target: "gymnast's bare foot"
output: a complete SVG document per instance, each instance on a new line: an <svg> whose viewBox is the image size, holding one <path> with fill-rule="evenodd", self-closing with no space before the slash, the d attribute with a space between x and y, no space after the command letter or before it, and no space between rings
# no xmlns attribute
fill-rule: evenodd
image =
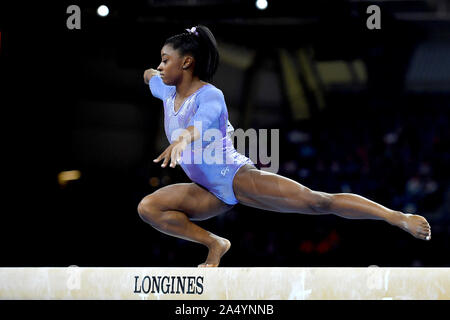
<svg viewBox="0 0 450 320"><path fill-rule="evenodd" d="M209 247L209 250L207 258L205 262L197 266L200 267L218 267L221 258L229 249L231 245L230 241L224 238L218 237L217 236L217 240Z"/></svg>
<svg viewBox="0 0 450 320"><path fill-rule="evenodd" d="M426 240L431 240L431 228L429 224L425 218L419 215L406 214L399 212L400 213L394 224L404 230L408 232L415 237L419 239Z"/></svg>

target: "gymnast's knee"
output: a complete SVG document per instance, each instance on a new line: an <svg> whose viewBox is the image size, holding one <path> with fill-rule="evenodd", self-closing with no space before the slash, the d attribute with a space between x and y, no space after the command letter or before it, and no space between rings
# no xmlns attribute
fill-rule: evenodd
<svg viewBox="0 0 450 320"><path fill-rule="evenodd" d="M139 215L142 220L152 225L157 225L160 220L161 220L162 212L159 208L158 204L158 200L156 196L151 194L143 198L138 205L137 210Z"/></svg>
<svg viewBox="0 0 450 320"><path fill-rule="evenodd" d="M333 194L331 194L324 192L315 191L311 191L310 206L311 209L316 213L330 213L330 209L333 201Z"/></svg>

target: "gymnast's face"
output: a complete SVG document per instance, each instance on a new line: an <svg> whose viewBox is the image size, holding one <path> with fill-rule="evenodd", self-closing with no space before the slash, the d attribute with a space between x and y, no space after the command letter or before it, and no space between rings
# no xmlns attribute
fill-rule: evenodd
<svg viewBox="0 0 450 320"><path fill-rule="evenodd" d="M192 69L190 67L194 59L189 55L183 56L169 44L163 46L161 50L161 62L157 69L161 73L161 77L163 81L166 85L175 85L181 81L184 72Z"/></svg>

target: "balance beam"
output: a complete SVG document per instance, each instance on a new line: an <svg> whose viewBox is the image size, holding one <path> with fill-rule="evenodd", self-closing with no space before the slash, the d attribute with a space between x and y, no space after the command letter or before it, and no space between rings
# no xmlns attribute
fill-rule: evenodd
<svg viewBox="0 0 450 320"><path fill-rule="evenodd" d="M17 299L46 300L54 299L73 300L81 299L86 300L157 300L161 299L182 300L361 300L397 299L420 300L450 300L450 268L381 268L377 267L357 268L231 268L224 267L214 268L105 268L101 267L89 268L72 266L67 268L0 268L0 299L5 300Z"/></svg>

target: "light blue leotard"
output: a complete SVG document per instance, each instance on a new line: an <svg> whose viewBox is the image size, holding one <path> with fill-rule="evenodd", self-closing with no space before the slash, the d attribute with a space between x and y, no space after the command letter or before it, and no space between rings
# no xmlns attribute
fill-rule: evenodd
<svg viewBox="0 0 450 320"><path fill-rule="evenodd" d="M171 144L178 135L176 129L185 129L193 124L201 133L201 138L191 143L182 153L180 165L189 178L194 182L200 184L224 202L231 205L238 203L232 187L233 179L239 168L246 164L254 164L249 158L237 152L233 145L231 136L235 130L228 120L228 112L222 91L211 84L204 85L185 100L176 113L174 109L174 102L176 94L176 87L164 85L160 76L156 75L151 78L149 85L152 95L162 100L164 105L164 125L166 136ZM211 133L215 137L210 137Z"/></svg>

